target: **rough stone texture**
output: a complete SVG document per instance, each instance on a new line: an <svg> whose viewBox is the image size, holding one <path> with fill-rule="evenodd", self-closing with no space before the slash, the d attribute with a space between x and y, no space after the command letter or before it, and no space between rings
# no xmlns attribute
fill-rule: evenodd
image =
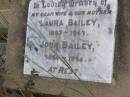
<svg viewBox="0 0 130 97"><path fill-rule="evenodd" d="M116 36L117 40L115 58L115 70L114 68L115 73L115 77L117 78L116 82L111 85L97 84L90 83L75 81L68 81L68 83L65 83L65 81L61 80L60 81L55 79L38 78L40 77L35 78L36 84L36 90L34 91L41 91L45 93L55 94L64 93L70 97L82 97L80 94L69 88L66 87L71 87L80 91L85 94L87 94L87 90L86 87L88 86L94 93L97 97L129 97L130 95L130 71L127 69L130 69L130 42L129 44L130 39L130 35L129 30L130 32L130 27L127 27L130 25L128 16L129 12L130 11L125 9L126 4L128 4L130 5L128 0L119 0L119 15L117 29L117 34ZM25 23L26 16L21 13L25 11L24 10L22 11L19 4L17 4L17 6L12 10L14 11L10 13L16 13L10 15L10 20L8 44L7 55L8 74L7 75L8 81L7 79L5 86L7 87L14 88L18 87L14 83L16 83L20 86L19 87L23 87L23 85L26 79L23 75L22 73L23 65L24 43L26 27L26 21ZM24 1L22 4L24 5ZM22 0L18 1L21 2ZM125 21L126 19L126 23Z"/></svg>
<svg viewBox="0 0 130 97"><path fill-rule="evenodd" d="M30 75L33 70L37 71L37 74L40 76L53 77L49 73L52 73L55 77L60 78L66 79L79 80L68 68L65 63L68 62L73 69L74 72L78 75L81 80L85 81L89 81L105 83L111 83L112 81L113 66L113 62L115 39L115 28L117 12L117 0L111 0L107 1L106 5L101 5L101 0L94 1L97 6L91 4L91 6L84 3L81 7L78 3L76 6L71 7L69 2L63 3L66 7L56 7L56 5L53 7L47 7L43 8L42 2L38 0L31 0L28 11L28 22L27 20L28 25L26 33L27 33L26 41L25 54L26 55L24 63L24 74ZM109 13L104 14L102 13L96 15L92 14L88 14L89 11L94 11L98 9L105 10ZM53 13L53 15L49 16L41 16L40 13ZM45 6L48 4L53 4L51 1L45 0ZM74 13L79 12L84 11L84 14L78 15ZM64 15L58 15L54 13L60 12L65 13ZM41 7L34 8L34 4L36 7L36 4ZM55 1L54 5L59 3L59 1ZM62 34L57 35L52 32L58 33L57 32ZM54 56L59 59L51 58ZM35 13L39 13L36 17ZM38 64L38 65L34 64L33 61ZM59 58L55 55L58 54ZM50 25L50 22L54 24ZM76 34L78 31L80 34ZM63 63L64 58L66 60ZM48 73L44 71L50 71ZM57 20L58 24L55 23ZM70 13L73 14L74 15L70 15ZM51 46L49 45L51 42ZM28 27L31 26L32 28ZM39 29L40 31L36 30ZM46 70L41 69L43 68Z"/></svg>
<svg viewBox="0 0 130 97"><path fill-rule="evenodd" d="M3 10L4 11L9 9L10 8L9 1L10 0L0 0L0 10Z"/></svg>
<svg viewBox="0 0 130 97"><path fill-rule="evenodd" d="M119 5L120 3L119 10L119 15L117 28L119 29L117 29L118 35L118 41L119 39L118 43L118 47L119 51L118 54L120 58L120 67L125 69L130 70L130 43L129 45L130 37L130 32L129 34L130 30L130 1L128 0L124 0L122 1L120 0Z"/></svg>

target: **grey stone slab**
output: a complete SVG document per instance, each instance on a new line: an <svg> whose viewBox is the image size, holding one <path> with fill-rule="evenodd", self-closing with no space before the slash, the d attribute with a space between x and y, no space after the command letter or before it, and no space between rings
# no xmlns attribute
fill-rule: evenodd
<svg viewBox="0 0 130 97"><path fill-rule="evenodd" d="M71 88L76 90L82 93L87 96L88 96L88 93L86 87L88 87L97 97L101 97L104 95L108 97L129 97L130 83L130 71L126 71L125 69L121 68L121 70L118 69L120 64L117 63L118 60L114 60L116 61L114 65L116 65L115 69L114 70L116 73L117 78L116 83L115 85L94 84L92 83L77 81L68 81L64 83L61 86L61 81L50 78L44 78L40 77L34 78L35 83L35 87L34 91L37 92L44 92L42 93L57 95L62 93L63 94L68 97L80 97L84 96L80 94L75 91L70 89ZM24 84L26 81L25 77L23 75L23 61L24 43L25 33L23 33L25 30L26 26L22 24L26 24L26 16L24 15L23 9L26 10L25 8L29 7L26 5L21 8L22 7L18 7L22 5L19 4L16 4L17 7L13 10L15 10L15 14L12 14L11 10L10 13L11 13L10 17L9 21L10 21L9 29L7 53L7 76L6 78L10 81L8 81L4 84L6 88L16 89L20 87L20 88L24 88L25 85ZM122 42L118 42L117 45L119 45L118 49L120 49L120 51L117 51L117 55L123 54L124 55L120 58L125 62L128 63L129 66L129 61L130 57L129 56L128 51L130 51L130 47L125 48L127 47L125 45L129 46L129 35L130 33L123 30L120 30L125 26L121 25L123 24L124 13L122 13L126 10L124 8L125 6L123 2L129 1L127 0L119 0L119 6L120 4L119 10L119 14L120 18L122 21L119 25L118 23L119 31L116 32L121 35L117 36L117 37L120 41L120 37ZM128 64L123 63L122 62L122 67L125 67ZM29 0L18 0L18 2L27 1ZM18 83L18 86L14 83ZM120 20L117 21L120 22ZM18 13L23 13L21 14Z"/></svg>
<svg viewBox="0 0 130 97"><path fill-rule="evenodd" d="M67 0L31 0L29 6L27 26L27 31L25 51L24 74L29 75L33 73L41 76L48 77L54 77L66 79L78 80L98 82L107 83L112 83L113 63L114 58L115 36L115 32L114 34L115 29L117 10L117 0L92 0L91 2L87 0L84 1L80 0L73 0L75 1Z"/></svg>

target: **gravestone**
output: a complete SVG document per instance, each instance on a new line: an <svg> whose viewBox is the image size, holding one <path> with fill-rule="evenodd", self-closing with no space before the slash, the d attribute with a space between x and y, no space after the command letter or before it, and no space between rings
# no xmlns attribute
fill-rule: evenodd
<svg viewBox="0 0 130 97"><path fill-rule="evenodd" d="M29 6L27 26L26 41L25 51L24 72L25 75L38 74L36 75L47 77L53 77L65 79L79 80L106 83L111 83L112 81L113 65L114 55L115 35L114 31L115 31L116 18L117 12L117 0L31 0Z"/></svg>

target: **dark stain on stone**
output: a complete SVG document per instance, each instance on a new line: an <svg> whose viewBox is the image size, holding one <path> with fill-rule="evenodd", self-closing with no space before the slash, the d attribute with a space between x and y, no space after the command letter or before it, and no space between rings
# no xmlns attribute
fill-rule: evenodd
<svg viewBox="0 0 130 97"><path fill-rule="evenodd" d="M112 29L110 28L108 28L108 33L111 34L112 34Z"/></svg>
<svg viewBox="0 0 130 97"><path fill-rule="evenodd" d="M36 47L34 47L34 49L37 53L38 52L38 48Z"/></svg>
<svg viewBox="0 0 130 97"><path fill-rule="evenodd" d="M89 57L88 62L92 62L92 59L90 58Z"/></svg>
<svg viewBox="0 0 130 97"><path fill-rule="evenodd" d="M93 48L92 51L95 52L95 48Z"/></svg>
<svg viewBox="0 0 130 97"><path fill-rule="evenodd" d="M98 24L98 28L100 28L100 24Z"/></svg>
<svg viewBox="0 0 130 97"><path fill-rule="evenodd" d="M39 45L40 48L43 48L43 45Z"/></svg>

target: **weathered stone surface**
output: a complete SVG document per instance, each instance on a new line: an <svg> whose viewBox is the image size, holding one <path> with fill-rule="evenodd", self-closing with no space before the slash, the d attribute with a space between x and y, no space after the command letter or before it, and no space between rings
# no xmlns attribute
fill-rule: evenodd
<svg viewBox="0 0 130 97"><path fill-rule="evenodd" d="M65 81L53 79L43 78L39 77L35 78L34 79L36 85L34 91L43 92L48 94L52 94L54 95L62 93L67 96L70 97L81 97L84 95L81 95L73 90L68 87L70 87L77 90L86 95L88 95L88 93L86 87L90 88L90 89L96 96L97 97L129 97L130 95L129 91L130 89L130 71L125 71L127 70L130 63L129 60L130 59L129 52L130 52L129 33L124 30L123 29L124 26L122 25L125 18L127 18L127 16L125 17L124 14L125 9L127 13L130 13L123 7L127 7L124 4L124 2L128 3L128 0L119 0L119 15L117 29L118 27L117 34L118 34L116 39L117 39L116 49L116 54L115 58L116 58L115 62L115 66L114 70L116 79L117 77L116 83L115 85L111 85L97 84L91 84L86 82L72 81L65 82ZM5 86L11 88L15 88L20 87L20 88L24 87L24 83L26 80L26 79L23 75L23 62L24 48L25 32L26 25L22 25L25 24L26 24L26 16L22 15L21 17L21 13L24 14L24 11L28 9L21 10L26 7L25 6L21 8L21 6L20 4L15 4L17 5L14 9L14 10L10 12L10 18L9 35L7 51L7 65L8 65L7 69L8 69L7 73L7 77L5 77L9 80L5 83ZM25 2L28 0L18 0L18 2L25 1ZM121 68L119 70L119 68L121 64ZM16 82L17 84L17 85L15 84ZM124 24L126 23L125 21ZM126 47L127 45L127 49Z"/></svg>
<svg viewBox="0 0 130 97"><path fill-rule="evenodd" d="M71 79L89 81L108 83L111 83L112 79L113 65L114 50L115 36L115 32L114 34L115 29L117 10L117 0L99 0L91 2L87 1L78 0L74 1L64 1L58 0L54 1L48 0L31 0L29 7L28 18L27 25L28 23L27 31L26 44L25 53L24 74L31 74L32 71L41 76L50 77L54 77L66 79Z"/></svg>
<svg viewBox="0 0 130 97"><path fill-rule="evenodd" d="M120 64L119 62L118 64L121 69L130 70L130 47L129 43L130 39L130 32L129 34L130 30L130 1L128 0L122 0L124 1L120 1L119 4L120 4L119 11L118 25L117 28L118 26L117 32L118 30L118 41L119 39L118 44L118 52L119 60Z"/></svg>
<svg viewBox="0 0 130 97"><path fill-rule="evenodd" d="M0 10L4 11L5 10L9 9L10 7L9 0L0 0Z"/></svg>

